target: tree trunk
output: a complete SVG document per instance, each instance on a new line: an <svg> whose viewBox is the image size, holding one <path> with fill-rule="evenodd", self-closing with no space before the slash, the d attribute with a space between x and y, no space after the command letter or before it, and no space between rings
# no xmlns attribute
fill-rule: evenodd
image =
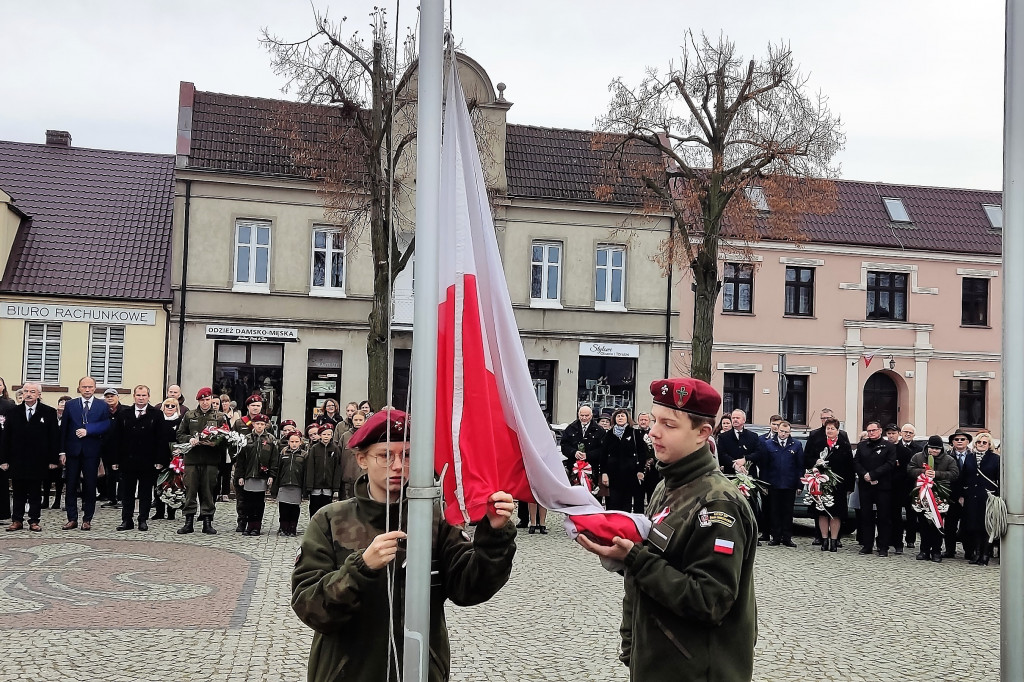
<svg viewBox="0 0 1024 682"><path fill-rule="evenodd" d="M710 383L712 372L712 355L715 308L720 285L717 266L717 240L698 251L697 260L691 265L695 284L695 302L692 335L692 352L690 372L691 376Z"/></svg>
<svg viewBox="0 0 1024 682"><path fill-rule="evenodd" d="M387 174L384 170L379 145L371 144L367 167L370 202L370 237L374 271L372 307L368 318L369 328L367 339L368 380L367 391L372 408L376 411L391 401L387 394L391 311L391 287L392 281L389 270L389 258L391 243L391 221L384 209L385 198L388 191ZM374 140L378 140L385 124L383 119L384 87L385 75L382 62L382 48L379 42L374 44L373 73L372 79L373 87L370 127Z"/></svg>

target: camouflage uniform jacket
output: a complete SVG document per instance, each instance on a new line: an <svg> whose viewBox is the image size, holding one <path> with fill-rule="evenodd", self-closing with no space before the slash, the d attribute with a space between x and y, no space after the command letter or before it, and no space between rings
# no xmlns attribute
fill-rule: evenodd
<svg viewBox="0 0 1024 682"><path fill-rule="evenodd" d="M625 595L623 607L621 660L629 666L633 681L654 682L674 680L738 682L751 679L757 631L753 573L757 533L756 521L748 501L720 471L708 445L671 465L657 464L663 479L654 492L647 511L654 524L644 544L634 546L625 559Z"/></svg>
<svg viewBox="0 0 1024 682"><path fill-rule="evenodd" d="M388 507L369 498L366 476L357 480L354 498L324 506L312 518L304 534L292 577L292 609L314 632L307 673L308 682L328 682L342 679L375 682L387 679L389 665L392 679L397 679L393 658L388 653L389 618L393 618L393 627L401 659L404 625L402 616L405 597L405 549L402 545L391 565L395 571L394 614L388 615L388 569L372 570L363 562L362 553L376 535L385 532L386 514L390 516L389 529L406 529L406 506L393 504ZM442 517L439 505L434 511L431 576L429 681L441 682L449 678L450 654L443 602L447 599L462 607L486 602L506 583L510 575L515 548L515 528L511 522L495 531L485 519L479 523L473 540L460 528L449 525Z"/></svg>
<svg viewBox="0 0 1024 682"><path fill-rule="evenodd" d="M269 478L278 478L279 457L277 444L273 436L267 433L258 436L254 433L250 433L248 444L242 448L236 460L235 467L235 478L260 478L265 480Z"/></svg>
<svg viewBox="0 0 1024 682"><path fill-rule="evenodd" d="M191 438L196 437L207 427L219 428L228 424L226 415L211 408L208 412L204 413L197 407L186 412L178 426L177 443L187 443ZM191 448L184 456L184 464L189 465L210 465L217 466L223 461L226 455L226 444L223 443L217 446L198 444Z"/></svg>

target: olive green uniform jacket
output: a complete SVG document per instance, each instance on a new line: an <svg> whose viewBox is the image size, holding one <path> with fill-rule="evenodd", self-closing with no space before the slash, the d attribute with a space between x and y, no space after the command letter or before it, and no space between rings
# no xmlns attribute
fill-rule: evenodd
<svg viewBox="0 0 1024 682"><path fill-rule="evenodd" d="M404 632L405 574L405 549L402 545L391 565L396 573L393 599L394 613L389 615L387 569L372 570L363 562L362 552L377 535L385 532L386 514L390 516L389 529L406 529L406 506L393 504L388 508L368 497L365 475L356 482L354 498L326 505L315 514L305 531L292 576L292 607L301 620L315 631L309 658L307 678L309 682L351 681L380 682L386 679L391 665L391 679L397 679L393 658L388 656L389 624L391 617L401 659ZM440 682L449 678L450 654L443 602L448 599L462 607L486 602L508 581L515 551L515 528L512 522L495 531L485 519L478 524L472 541L462 528L450 526L443 518L439 506L434 509L431 578L429 681Z"/></svg>
<svg viewBox="0 0 1024 682"><path fill-rule="evenodd" d="M208 426L218 428L228 423L226 415L211 408L208 412L204 413L197 407L186 412L178 426L177 443L187 443L191 438L196 437ZM184 454L184 465L210 465L217 466L225 460L227 444L223 443L215 447L199 443Z"/></svg>
<svg viewBox="0 0 1024 682"><path fill-rule="evenodd" d="M295 451L287 447L279 451L277 459L278 471L274 483L275 490L282 486L302 486L305 478L305 468L307 460L308 452L305 448Z"/></svg>
<svg viewBox="0 0 1024 682"><path fill-rule="evenodd" d="M311 491L319 489L329 489L333 494L337 494L341 485L340 451L332 442L327 444L320 442L312 444L308 451L305 466L303 492L308 495Z"/></svg>
<svg viewBox="0 0 1024 682"><path fill-rule="evenodd" d="M757 532L756 522L748 501L720 471L708 445L671 465L656 465L663 478L655 490L646 512L654 524L644 544L634 546L624 560L625 594L623 608L621 660L629 666L631 679L637 682L679 681L738 682L751 679L757 630L753 574Z"/></svg>
<svg viewBox="0 0 1024 682"><path fill-rule="evenodd" d="M240 451L235 464L235 478L258 478L265 479L278 477L279 453L277 443L273 436L267 433L258 436L253 432L248 435L249 443Z"/></svg>

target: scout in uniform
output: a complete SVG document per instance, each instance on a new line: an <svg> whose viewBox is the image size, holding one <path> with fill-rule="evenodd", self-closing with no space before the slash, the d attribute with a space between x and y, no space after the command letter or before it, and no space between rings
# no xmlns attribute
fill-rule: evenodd
<svg viewBox="0 0 1024 682"><path fill-rule="evenodd" d="M581 535L578 540L590 552L624 563L625 593L621 628L622 648L620 659L629 667L631 681L654 682L675 680L736 682L751 679L757 630L753 575L757 528L749 502L720 471L707 443L722 397L706 382L689 378L657 380L651 384L654 423L650 432L661 479L646 510L654 525L642 545L617 537L610 546L600 545Z"/></svg>
<svg viewBox="0 0 1024 682"><path fill-rule="evenodd" d="M187 411L178 427L177 438L178 443L190 443L193 447L184 454L186 499L184 507L185 523L176 533L185 534L194 532L194 520L198 509L203 526L202 533L217 534L212 524L215 509L214 494L216 489L220 462L226 454L224 444L215 446L198 438L206 427L218 428L227 425L227 416L213 409L212 403L213 393L211 388L203 387L197 393L198 407Z"/></svg>
<svg viewBox="0 0 1024 682"><path fill-rule="evenodd" d="M278 476L276 480L276 495L279 512L279 524L278 535L294 537L297 535L297 524L299 519L302 488L305 478L305 468L308 451L303 445L300 434L296 431L289 434L287 446L278 455Z"/></svg>
<svg viewBox="0 0 1024 682"><path fill-rule="evenodd" d="M262 396L254 394L245 399L246 414L235 422L232 426L232 430L248 437L253 433L253 420L262 413ZM236 525L235 532L244 532L248 515L245 508L245 497L242 489L237 483L238 479L243 477L237 468L237 460L232 475L232 486L235 492L236 506Z"/></svg>
<svg viewBox="0 0 1024 682"><path fill-rule="evenodd" d="M309 499L309 512L310 518L322 507L330 503L332 498L337 498L341 482L340 452L333 442L334 431L331 425L323 424L320 430L320 440L310 446L306 459L303 488Z"/></svg>
<svg viewBox="0 0 1024 682"><path fill-rule="evenodd" d="M265 508L266 492L277 476L279 456L276 440L265 430L270 417L260 414L250 418L252 432L248 437L250 442L243 447L236 460L235 465L236 477L235 482L245 497L246 520L243 535L252 536L260 536Z"/></svg>
<svg viewBox="0 0 1024 682"><path fill-rule="evenodd" d="M375 682L399 676L401 665L389 651L389 628L395 635L400 660L402 655L405 571L406 505L400 503L408 477L408 449L406 413L396 410L383 410L373 415L350 441L364 474L357 480L354 498L324 506L311 520L303 536L292 577L292 609L314 632L306 680L314 682L342 679ZM444 519L439 505L435 507L432 536L430 662L429 681L440 682L449 678L450 656L444 605L447 598L464 607L488 601L508 580L515 551L515 529L510 520L515 501L505 492L491 494L486 517L477 525L473 540L463 529L449 525ZM395 612L389 609L389 574L393 574Z"/></svg>

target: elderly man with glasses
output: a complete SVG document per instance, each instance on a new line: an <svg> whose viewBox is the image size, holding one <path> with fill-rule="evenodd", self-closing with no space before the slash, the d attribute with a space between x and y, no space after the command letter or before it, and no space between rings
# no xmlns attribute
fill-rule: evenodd
<svg viewBox="0 0 1024 682"><path fill-rule="evenodd" d="M858 444L854 460L854 467L858 478L860 497L861 519L861 537L863 544L860 554L871 554L876 537L875 532L877 527L877 538L878 556L887 558L891 531L891 515L893 474L896 463L895 445L884 438L881 423L872 420L866 425L867 438Z"/></svg>
<svg viewBox="0 0 1024 682"><path fill-rule="evenodd" d="M972 436L958 428L954 433L950 435L948 441L952 448L950 453L956 461L959 473L958 477L952 482L949 508L945 516L943 531L946 550L942 557L951 558L956 558L956 544L960 523L963 513L963 506L959 501L964 495L964 472L967 458L974 456L969 447L972 440ZM974 557L965 547L965 558L971 561Z"/></svg>

